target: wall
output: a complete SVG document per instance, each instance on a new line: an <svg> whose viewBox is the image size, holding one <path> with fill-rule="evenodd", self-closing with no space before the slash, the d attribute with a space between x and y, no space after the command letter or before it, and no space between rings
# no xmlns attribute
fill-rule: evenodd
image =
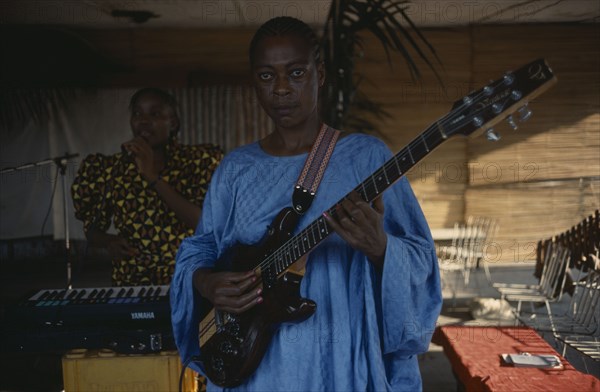
<svg viewBox="0 0 600 392"><path fill-rule="evenodd" d="M385 54L371 37L363 45L370 49L364 69L376 86L370 87L369 94L387 104L392 118L383 122L384 139L396 151L451 108L453 101L516 68L540 57L546 58L559 80L558 84L530 104L534 115L515 132L504 123L495 127L503 139L492 144L484 137L449 140L414 169L409 177L432 228L447 227L472 215L493 217L499 222L500 228L493 246L488 247L488 261L518 262L535 258L535 245L538 240L563 232L600 208L600 90L599 37L597 27L592 25L531 25L527 26L483 26L454 30L427 31L426 36L437 50L443 65L445 87L441 87L427 71L422 83L412 83L407 72L389 69L385 62Z"/></svg>
<svg viewBox="0 0 600 392"><path fill-rule="evenodd" d="M449 111L453 102L489 81L538 57L546 58L560 80L555 87L530 104L535 115L515 132L504 125L496 127L503 137L498 143L488 143L484 137L471 139L457 138L449 140L432 153L408 175L432 228L448 227L470 215L495 217L500 223L497 248L492 249L491 261L521 261L532 257L532 247L537 240L563 231L600 207L600 90L599 37L597 25L585 25L539 25L483 26L428 30L425 35L437 51L441 64L438 68L444 82L443 88L423 63L418 61L423 77L420 82L413 82L401 58L396 57L392 68L387 64L384 51L374 37L364 36L364 58L357 64L366 77L363 87L372 98L385 104L391 117L380 121L382 137L393 150L398 150L430 124ZM107 31L93 30L78 31L79 35L108 58L124 67L121 71L103 76L102 85L108 87L131 87L145 85L177 87L228 83L248 83L247 47L253 31L243 29L221 30L171 29L167 30L132 29Z"/></svg>
<svg viewBox="0 0 600 392"><path fill-rule="evenodd" d="M247 49L254 30L242 29L140 29L126 30L81 30L76 33L115 63L124 66L122 70L106 76L101 82L104 87L125 87L145 85L157 85L169 87L184 87L210 84L249 83Z"/></svg>
<svg viewBox="0 0 600 392"><path fill-rule="evenodd" d="M469 140L468 149L469 166L493 167L486 179L481 170L475 170L465 196L466 214L493 216L499 220L501 227L497 240L504 253L500 259L507 261L522 261L531 257L534 243L541 237L548 237L565 231L600 207L600 92L599 31L597 26L553 25L537 27L511 26L491 28L478 28L473 31L473 79L475 83L484 83L490 73L502 73L503 61L518 64L539 57L546 58L558 78L558 84L531 104L534 116L515 132L504 127L503 139L498 146L492 146L479 139Z"/></svg>

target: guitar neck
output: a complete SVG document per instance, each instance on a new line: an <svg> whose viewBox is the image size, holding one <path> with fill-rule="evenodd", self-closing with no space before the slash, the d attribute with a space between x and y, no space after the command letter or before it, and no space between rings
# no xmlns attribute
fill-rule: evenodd
<svg viewBox="0 0 600 392"><path fill-rule="evenodd" d="M412 141L356 187L352 190L357 192L365 202L371 202L392 185L447 138L441 120L432 125ZM300 232L284 243L261 263L261 268L272 268L276 276L282 273L304 255L319 245L332 231L324 217L319 217ZM337 206L350 195L348 194L326 211L329 215L336 217Z"/></svg>
<svg viewBox="0 0 600 392"><path fill-rule="evenodd" d="M364 201L371 202L397 181L417 163L447 139L457 134L468 136L482 129L488 129L488 138L495 141L499 139L491 127L500 121L502 117L512 114L520 106L521 121L525 121L532 114L527 108L528 102L556 83L556 78L544 59L538 59L520 68L514 72L508 72L501 78L457 101L450 112L428 128L354 189ZM297 260L320 244L332 231L324 218L319 217L299 233L280 246L277 250L262 261L259 268L266 268L277 276L283 272ZM336 218L337 206L349 196L347 195L326 212ZM517 129L511 115L507 119L513 128Z"/></svg>

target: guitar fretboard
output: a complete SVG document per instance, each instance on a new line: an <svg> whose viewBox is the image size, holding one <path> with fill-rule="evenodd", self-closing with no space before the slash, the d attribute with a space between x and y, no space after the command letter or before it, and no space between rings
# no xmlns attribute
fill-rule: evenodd
<svg viewBox="0 0 600 392"><path fill-rule="evenodd" d="M361 197L365 201L369 203L375 199L397 181L414 166L447 138L441 123L436 122L412 141L356 187L354 189ZM319 217L300 232L280 246L277 250L266 258L258 267L264 268L271 268L275 275L279 275L304 255L321 243L332 231L324 217ZM337 206L350 195L346 195L326 212L330 215L336 217Z"/></svg>

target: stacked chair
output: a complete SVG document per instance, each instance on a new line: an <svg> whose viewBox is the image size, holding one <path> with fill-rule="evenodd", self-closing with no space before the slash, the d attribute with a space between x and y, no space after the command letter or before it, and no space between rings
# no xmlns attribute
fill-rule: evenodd
<svg viewBox="0 0 600 392"><path fill-rule="evenodd" d="M517 320L524 321L521 311L522 302L528 302L531 306L531 311L530 318L534 319L537 315L533 307L534 304L544 304L547 312L547 316L551 326L553 328L552 313L550 303L560 301L563 291L566 279L568 266L571 254L569 250L560 245L550 242L546 244L545 259L539 283L535 285L507 284L501 284L497 283L493 285L501 294L501 299L518 303L515 313Z"/></svg>
<svg viewBox="0 0 600 392"><path fill-rule="evenodd" d="M551 331L556 341L562 344L564 357L569 346L595 361L600 361L600 213L598 211L563 233L538 243L537 258L535 275L540 278L538 285L494 284L503 299L518 303L514 311L515 315L520 322L541 331ZM550 303L559 301L564 291L571 295L568 309L561 314L553 314ZM545 303L546 314L536 313L533 307L535 303ZM524 313L521 305L524 301L532 304L531 312Z"/></svg>
<svg viewBox="0 0 600 392"><path fill-rule="evenodd" d="M455 278L452 284L452 296L453 306L456 306L456 293L461 276L466 287L469 284L471 271L482 263L487 280L491 283L491 275L484 256L485 245L491 242L497 231L498 225L494 219L482 217L469 217L465 224L455 223L453 236L451 245L439 247L436 250L439 262L439 266L442 273L442 280L445 287L450 283L446 276L450 273L454 273Z"/></svg>
<svg viewBox="0 0 600 392"><path fill-rule="evenodd" d="M577 282L574 294L571 301L568 312L559 319L554 320L554 337L563 343L563 357L566 353L567 345L600 362L600 333L599 329L600 317L600 309L598 304L600 301L600 271L595 270L591 270L582 281Z"/></svg>

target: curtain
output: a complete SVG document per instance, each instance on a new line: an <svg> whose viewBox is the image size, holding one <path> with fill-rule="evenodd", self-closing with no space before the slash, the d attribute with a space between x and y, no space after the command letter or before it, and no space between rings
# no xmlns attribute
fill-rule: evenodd
<svg viewBox="0 0 600 392"><path fill-rule="evenodd" d="M179 103L181 124L180 133L180 141L185 144L197 144L209 142L219 145L227 152L234 148L257 140L265 136L272 131L272 123L260 106L258 102L253 88L245 86L211 86L194 88L176 89L170 91L175 97Z"/></svg>

